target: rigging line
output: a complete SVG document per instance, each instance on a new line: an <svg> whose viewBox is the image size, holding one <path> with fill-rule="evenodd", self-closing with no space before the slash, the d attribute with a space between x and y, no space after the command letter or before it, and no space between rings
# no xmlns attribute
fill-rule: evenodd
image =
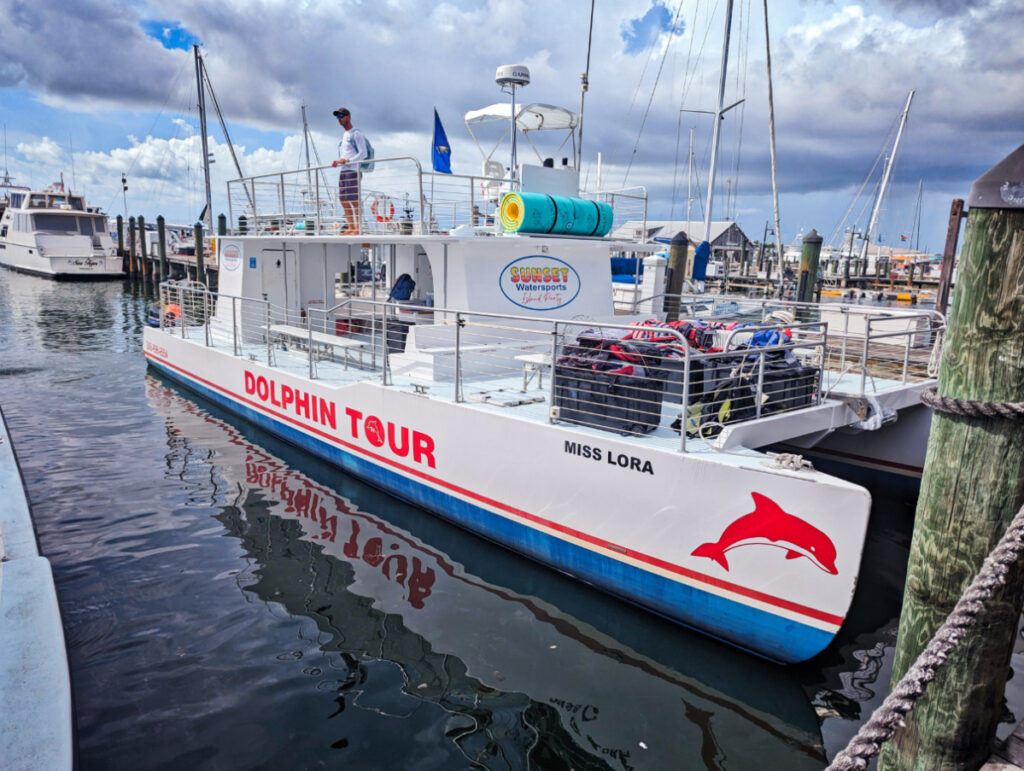
<svg viewBox="0 0 1024 771"><path fill-rule="evenodd" d="M690 33L685 66L683 84L680 94L679 108L680 119L677 123L677 145L676 164L674 170L675 179L679 177L678 148L681 136L681 115L695 74L692 65L694 57L694 45L697 38L693 31L697 29L697 21L700 10L700 0L694 5L694 12L689 28ZM711 27L709 15L698 54L698 58L702 58ZM679 187L674 187L672 198L673 212L676 199L679 194ZM688 168L692 169L692 147L688 159ZM689 208L689 199L686 204Z"/></svg>
<svg viewBox="0 0 1024 771"><path fill-rule="evenodd" d="M205 59L200 58L200 62L206 85L209 91L231 156L238 174L239 178L244 178L244 174L241 168L221 110L205 63ZM252 195L248 187L243 185L250 205L255 211L255 204L253 200ZM208 213L212 220L213 212Z"/></svg>
<svg viewBox="0 0 1024 771"><path fill-rule="evenodd" d="M183 59L182 63L179 67L178 71L173 80L171 86L168 90L163 104L154 119L147 133L151 135L157 123L164 113L169 102L176 91L178 83L188 63L188 59ZM142 144L139 144L133 157L128 169L125 174L130 174L134 169L138 161L142 151ZM106 208L107 211L112 211L117 199L122 191L118 190L112 197L111 202Z"/></svg>
<svg viewBox="0 0 1024 771"><path fill-rule="evenodd" d="M860 199L866 186L873 176L883 156L879 155L876 159L874 164L863 181L842 219L833 232L828 242L828 246L833 246L835 238L844 226L852 211ZM863 207L857 218L858 222L863 212Z"/></svg>
<svg viewBox="0 0 1024 771"><path fill-rule="evenodd" d="M623 178L623 186L625 186L631 169L632 164L638 150L641 137L647 121L669 50L671 46L682 10L684 0L679 0L676 13L673 18L667 41L665 43L661 59L655 79L651 89L650 96L637 134L637 138Z"/></svg>

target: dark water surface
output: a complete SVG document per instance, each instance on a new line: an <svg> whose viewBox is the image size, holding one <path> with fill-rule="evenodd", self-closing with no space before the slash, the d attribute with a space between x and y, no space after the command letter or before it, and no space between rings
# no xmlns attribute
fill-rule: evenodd
<svg viewBox="0 0 1024 771"><path fill-rule="evenodd" d="M81 764L84 769L208 768L499 769L726 769L821 768L855 732L886 692L913 511L912 496L876 492L872 527L854 611L836 643L814 661L796 667L779 667L663 621L478 539L374 490L212 408L146 372L141 346L146 301L121 283L60 284L0 270L0 397L19 456L43 552L53 564L69 647Z"/></svg>

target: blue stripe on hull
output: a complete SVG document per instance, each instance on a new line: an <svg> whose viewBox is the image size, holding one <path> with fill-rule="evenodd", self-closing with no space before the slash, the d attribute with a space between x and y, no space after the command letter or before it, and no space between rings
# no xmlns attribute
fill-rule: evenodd
<svg viewBox="0 0 1024 771"><path fill-rule="evenodd" d="M772 659L784 663L807 660L822 650L832 641L834 634L681 583L550 535L525 523L507 518L392 471L297 430L202 385L152 359L150 365L214 403L271 433L394 495L430 511L443 518L513 550L690 627Z"/></svg>

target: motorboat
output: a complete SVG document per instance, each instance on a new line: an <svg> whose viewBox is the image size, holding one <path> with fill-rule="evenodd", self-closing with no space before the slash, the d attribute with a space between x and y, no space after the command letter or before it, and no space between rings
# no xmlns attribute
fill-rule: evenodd
<svg viewBox="0 0 1024 771"><path fill-rule="evenodd" d="M0 265L17 271L55 279L89 279L118 278L123 276L122 262L109 231L107 216L98 209L87 204L84 196L70 193L61 181L40 190L14 186L7 188L6 203L0 215Z"/></svg>

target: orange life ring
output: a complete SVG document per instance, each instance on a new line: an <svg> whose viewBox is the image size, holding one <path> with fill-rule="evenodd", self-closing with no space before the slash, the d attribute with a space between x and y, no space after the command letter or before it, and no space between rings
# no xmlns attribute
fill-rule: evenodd
<svg viewBox="0 0 1024 771"><path fill-rule="evenodd" d="M393 203L387 199L383 199L387 205L386 207L382 206L380 214L378 211L378 205L379 201L376 200L372 203L371 208L372 213L375 217L377 222L389 222L393 220L395 211Z"/></svg>

